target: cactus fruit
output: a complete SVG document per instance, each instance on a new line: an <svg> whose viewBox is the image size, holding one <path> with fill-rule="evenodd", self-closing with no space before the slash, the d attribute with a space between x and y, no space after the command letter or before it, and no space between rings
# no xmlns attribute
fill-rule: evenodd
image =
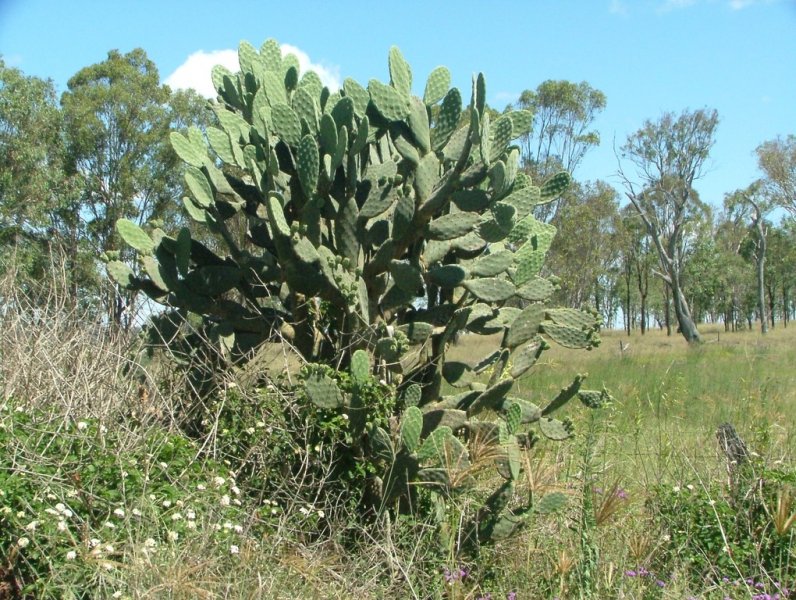
<svg viewBox="0 0 796 600"><path fill-rule="evenodd" d="M442 497L468 490L469 442L495 444L499 471L507 480L482 505L471 527L481 542L513 533L532 508L512 509L514 484L524 466L522 451L537 439L528 428L537 426L546 439L564 439L572 433L566 423L547 416L574 396L590 407L609 400L608 392L580 391L579 380L544 408L510 395L515 380L530 371L550 339L568 347L591 348L599 342L596 318L589 312L546 307L555 286L539 274L556 229L533 218L534 207L563 193L571 181L566 172L554 176L539 189L519 170L519 152L510 143L530 130L531 113L516 110L494 118L487 108L484 75L476 75L467 111L446 67L437 67L428 77L422 99L412 96L413 71L397 47L389 50L389 84L372 79L366 87L348 78L339 91L329 91L314 72L301 73L295 56L282 56L279 44L269 39L258 49L244 41L239 47L240 74L216 67L211 76L220 101L212 105L217 122L203 137L196 128L169 136L177 156L186 163L184 208L194 222L206 225L224 251L210 250L184 228L175 239L120 219L116 230L141 255L140 273L109 261L108 272L121 286L141 290L183 315L200 314L205 328L231 361L246 362L252 349L283 332L306 365L300 378L301 398L321 414L347 415L349 426L341 453L366 461L382 481L378 507L412 495L415 483ZM461 330L474 335L500 334L499 348L475 364L448 360L448 348ZM375 413L372 390L388 395L390 418ZM245 240L233 235L226 226L233 214L248 226ZM455 387L453 395L443 396L443 384Z"/></svg>

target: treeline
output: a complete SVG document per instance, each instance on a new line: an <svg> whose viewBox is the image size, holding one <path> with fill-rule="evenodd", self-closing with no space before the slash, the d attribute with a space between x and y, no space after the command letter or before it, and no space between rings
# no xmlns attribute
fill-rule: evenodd
<svg viewBox="0 0 796 600"><path fill-rule="evenodd" d="M792 297L796 268L796 135L764 142L757 149L761 178L742 190L728 191L721 207L701 199L694 189L715 139L718 115L709 109L666 115L643 124L621 147L618 175L619 189L603 181L577 181L577 171L584 156L601 141L592 123L606 105L606 95L584 82L548 81L522 93L517 103L505 110L530 109L534 114L532 133L518 141L524 170L538 183L564 168L577 182L560 201L540 207L535 217L558 228L545 268L559 278L561 303L575 307L593 306L608 326L643 332L654 326L681 332L690 341L699 340L697 322L723 322L728 329L751 328L755 319L770 326L793 319L796 308ZM52 81L28 76L0 60L0 271L16 270L21 287L45 281L52 264L61 265L72 303L122 327L130 327L140 299L109 281L103 263L119 259L136 269L131 251L125 250L113 225L120 217L171 233L189 220L182 210L183 185L181 166L168 141L168 131L196 126L205 132L215 118L205 99L190 91L173 91L161 83L157 68L141 49L124 54L111 50L106 60L76 72L59 98ZM247 226L241 221L233 233L245 241Z"/></svg>

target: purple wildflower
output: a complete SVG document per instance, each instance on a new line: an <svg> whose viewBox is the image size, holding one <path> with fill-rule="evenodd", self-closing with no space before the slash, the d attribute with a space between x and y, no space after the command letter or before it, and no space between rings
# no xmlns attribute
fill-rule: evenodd
<svg viewBox="0 0 796 600"><path fill-rule="evenodd" d="M512 591L507 594L506 600L516 600L517 596L516 597L516 592Z"/></svg>
<svg viewBox="0 0 796 600"><path fill-rule="evenodd" d="M666 586L665 582L661 580L657 580L656 583L657 586L661 588L662 588Z"/></svg>
<svg viewBox="0 0 796 600"><path fill-rule="evenodd" d="M628 577L635 577L637 576L637 572L633 570L628 570L623 574Z"/></svg>
<svg viewBox="0 0 796 600"><path fill-rule="evenodd" d="M622 500L626 500L628 497L627 491L623 489L619 489L616 493L617 497Z"/></svg>

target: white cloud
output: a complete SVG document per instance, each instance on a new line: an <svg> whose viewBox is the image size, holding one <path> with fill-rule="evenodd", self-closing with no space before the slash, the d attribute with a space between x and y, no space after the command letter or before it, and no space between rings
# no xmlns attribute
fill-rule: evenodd
<svg viewBox="0 0 796 600"><path fill-rule="evenodd" d="M192 88L202 95L208 98L214 98L216 94L211 78L211 72L213 67L218 64L222 65L233 72L237 72L239 67L237 50L226 49L207 52L202 49L193 53L172 73L165 79L165 83L174 89L183 89ZM301 73L311 70L316 72L324 84L334 91L341 87L339 67L320 63L313 63L307 54L299 48L288 44L281 44L282 55L294 54L299 62Z"/></svg>
<svg viewBox="0 0 796 600"><path fill-rule="evenodd" d="M610 14L626 15L628 12L628 8L626 4L620 0L612 0L609 9Z"/></svg>
<svg viewBox="0 0 796 600"><path fill-rule="evenodd" d="M234 72L239 70L238 53L234 50L219 50L208 52L201 50L193 53L170 75L166 78L165 83L173 89L185 89L192 88L204 97L213 98L217 95L211 79L211 71L214 66L220 64Z"/></svg>
<svg viewBox="0 0 796 600"><path fill-rule="evenodd" d="M305 52L294 46L287 44L281 44L282 55L293 54L298 58L301 74L309 70L314 71L318 74L323 84L328 87L333 91L339 89L342 85L340 78L340 71L338 66L319 63L313 63Z"/></svg>

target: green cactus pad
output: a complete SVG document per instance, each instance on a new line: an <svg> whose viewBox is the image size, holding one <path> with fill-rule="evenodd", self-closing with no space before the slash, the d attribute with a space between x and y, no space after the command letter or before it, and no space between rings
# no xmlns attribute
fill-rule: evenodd
<svg viewBox="0 0 796 600"><path fill-rule="evenodd" d="M319 408L326 410L332 410L340 408L344 405L344 399L342 393L334 380L326 375L319 372L314 372L307 376L304 384L308 399Z"/></svg>
<svg viewBox="0 0 796 600"><path fill-rule="evenodd" d="M446 445L453 436L451 428L447 426L440 426L432 432L423 442L417 452L417 457L421 462L436 459L436 462L443 462L446 454Z"/></svg>
<svg viewBox="0 0 796 600"><path fill-rule="evenodd" d="M523 411L521 405L514 401L509 401L508 407L505 407L503 416L505 420L507 429L510 434L516 433L522 422Z"/></svg>
<svg viewBox="0 0 796 600"><path fill-rule="evenodd" d="M470 366L462 362L450 361L446 361L442 369L442 376L453 388L460 388L468 386L474 381L476 375L472 370Z"/></svg>
<svg viewBox="0 0 796 600"><path fill-rule="evenodd" d="M600 319L590 312L571 308L547 309L547 317L558 324L588 331L597 327L600 323Z"/></svg>
<svg viewBox="0 0 796 600"><path fill-rule="evenodd" d="M415 484L430 489L440 491L440 488L449 488L451 484L449 473L447 469L443 468L423 468L418 471L416 477Z"/></svg>
<svg viewBox="0 0 796 600"><path fill-rule="evenodd" d="M240 270L236 267L207 265L209 266L202 266L189 272L185 279L185 283L188 289L195 293L210 296L215 296L223 294L233 288L240 282L241 276Z"/></svg>
<svg viewBox="0 0 796 600"><path fill-rule="evenodd" d="M513 129L511 118L504 114L492 124L490 130L490 152L489 157L490 163L498 159L505 151L508 144L514 136L512 135Z"/></svg>
<svg viewBox="0 0 796 600"><path fill-rule="evenodd" d="M203 208L209 208L214 205L214 195L211 186L204 173L195 167L187 166L185 173L184 178L188 188L192 194L196 204Z"/></svg>
<svg viewBox="0 0 796 600"><path fill-rule="evenodd" d="M411 68L404 58L397 46L390 47L388 63L391 81L391 85L401 94L407 97L411 96L412 75Z"/></svg>
<svg viewBox="0 0 796 600"><path fill-rule="evenodd" d="M523 284L517 288L517 296L525 300L533 302L543 302L551 297L555 289L551 282L546 279L535 277Z"/></svg>
<svg viewBox="0 0 796 600"><path fill-rule="evenodd" d="M537 337L531 341L512 352L510 374L513 378L518 379L536 363L539 357L540 349L540 344Z"/></svg>
<svg viewBox="0 0 796 600"><path fill-rule="evenodd" d="M451 81L451 76L449 70L443 66L438 66L428 75L423 98L423 102L429 106L435 104L445 97L450 87Z"/></svg>
<svg viewBox="0 0 796 600"><path fill-rule="evenodd" d="M434 153L427 153L421 160L415 172L415 188L418 200L422 203L429 198L439 180L439 161Z"/></svg>
<svg viewBox="0 0 796 600"><path fill-rule="evenodd" d="M445 258L452 248L451 242L447 241L429 240L425 242L422 258L423 262L428 266L432 265L439 262Z"/></svg>
<svg viewBox="0 0 796 600"><path fill-rule="evenodd" d="M314 196L319 174L320 163L319 150L314 138L309 135L303 137L297 148L296 155L296 166L300 183L306 197L311 198Z"/></svg>
<svg viewBox="0 0 796 600"><path fill-rule="evenodd" d="M324 152L328 154L334 154L337 150L337 126L332 115L325 113L321 117L319 135L319 139Z"/></svg>
<svg viewBox="0 0 796 600"><path fill-rule="evenodd" d="M432 410L423 414L423 424L422 437L426 437L433 431L441 427L448 427L454 432L465 426L467 422L467 414L464 410L450 409L444 409L440 410Z"/></svg>
<svg viewBox="0 0 796 600"><path fill-rule="evenodd" d="M571 433L569 429L559 420L543 417L539 421L540 430L546 438L556 441L561 441L570 437Z"/></svg>
<svg viewBox="0 0 796 600"><path fill-rule="evenodd" d="M429 281L434 284L444 288L451 288L459 285L467 279L467 271L459 265L439 265L431 268L428 272Z"/></svg>
<svg viewBox="0 0 796 600"><path fill-rule="evenodd" d="M506 300L515 294L515 287L508 280L497 278L482 278L478 279L472 279L463 283L464 287L479 299L485 302L497 302Z"/></svg>
<svg viewBox="0 0 796 600"><path fill-rule="evenodd" d="M527 134L530 133L533 119L533 113L526 110L518 110L507 113L507 116L511 119L512 125L512 137L515 139Z"/></svg>
<svg viewBox="0 0 796 600"><path fill-rule="evenodd" d="M420 439L423 423L423 415L420 409L415 406L410 406L404 411L401 426L401 444L408 452L412 453L417 449Z"/></svg>
<svg viewBox="0 0 796 600"><path fill-rule="evenodd" d="M231 164L235 164L236 160L234 155L229 137L224 131L214 127L208 127L206 131L210 146L215 153L224 163Z"/></svg>
<svg viewBox="0 0 796 600"><path fill-rule="evenodd" d="M500 406L506 396L514 385L514 379L505 379L497 383L483 392L468 409L467 413L469 417L476 415L485 410L493 410Z"/></svg>
<svg viewBox="0 0 796 600"><path fill-rule="evenodd" d="M475 78L473 88L473 104L478 115L483 117L486 104L486 89L485 76L480 72Z"/></svg>
<svg viewBox="0 0 796 600"><path fill-rule="evenodd" d="M457 88L451 88L445 96L439 110L431 134L431 143L434 151L441 151L447 143L453 133L457 128L462 108L462 98Z"/></svg>
<svg viewBox="0 0 796 600"><path fill-rule="evenodd" d="M420 155L414 145L402 135L396 135L393 139L393 143L400 155L414 166L417 166L420 162Z"/></svg>
<svg viewBox="0 0 796 600"><path fill-rule="evenodd" d="M483 190L475 189L473 190L463 190L455 192L452 197L452 201L460 210L470 212L480 212L487 208L493 199Z"/></svg>
<svg viewBox="0 0 796 600"><path fill-rule="evenodd" d="M423 283L422 275L419 269L415 266L404 261L393 260L390 264L389 271L396 284L407 292L416 293Z"/></svg>
<svg viewBox="0 0 796 600"><path fill-rule="evenodd" d="M177 237L176 242L175 260L178 271L182 276L186 275L189 269L191 253L191 247L192 243L190 230L186 227L182 227Z"/></svg>
<svg viewBox="0 0 796 600"><path fill-rule="evenodd" d="M463 236L470 232L480 221L480 216L476 214L467 212L461 212L444 215L430 222L427 228L427 238L437 240L452 240Z"/></svg>
<svg viewBox="0 0 796 600"><path fill-rule="evenodd" d="M417 384L411 384L404 389L400 395L400 399L404 402L404 405L408 407L413 406L418 406L421 400L422 394L422 388Z"/></svg>
<svg viewBox="0 0 796 600"><path fill-rule="evenodd" d="M394 239L399 240L403 238L411 229L411 225L414 214L414 199L410 196L404 195L399 197L394 209L392 233Z"/></svg>
<svg viewBox="0 0 796 600"><path fill-rule="evenodd" d="M354 80L349 78L346 78L343 84L343 89L346 97L349 97L353 101L354 111L357 117L361 119L364 117L370 102L370 96L367 90Z"/></svg>
<svg viewBox="0 0 796 600"><path fill-rule="evenodd" d="M518 221L525 219L539 202L540 198L540 188L533 186L529 186L515 191L501 201L514 206L516 211L515 218ZM526 230L525 235L529 234Z"/></svg>
<svg viewBox="0 0 796 600"><path fill-rule="evenodd" d="M155 247L154 243L147 233L136 224L127 219L119 219L116 223L116 230L124 241L130 246L142 254L147 255L152 253Z"/></svg>
<svg viewBox="0 0 796 600"><path fill-rule="evenodd" d="M377 80L373 79L368 82L368 91L373 105L383 118L389 122L398 121L403 121L408 116L410 109L409 97L403 95L394 88L383 84Z"/></svg>
<svg viewBox="0 0 796 600"><path fill-rule="evenodd" d="M306 71L301 77L298 84L298 89L303 89L309 93L309 95L316 99L320 98L322 90L324 86L319 76L313 71ZM317 106L320 110L320 105Z"/></svg>
<svg viewBox="0 0 796 600"><path fill-rule="evenodd" d="M286 104L282 103L272 104L272 118L274 129L278 136L291 146L296 147L301 142L302 132L300 120L295 111Z"/></svg>
<svg viewBox="0 0 796 600"><path fill-rule="evenodd" d="M227 78L231 79L235 75L228 69L221 65L214 65L211 70L211 80L217 92L221 93L224 89L224 79Z"/></svg>
<svg viewBox="0 0 796 600"><path fill-rule="evenodd" d="M268 39L261 45L260 52L265 69L275 71L281 71L282 56L279 43L273 39Z"/></svg>
<svg viewBox="0 0 796 600"><path fill-rule="evenodd" d="M380 427L371 427L368 432L370 446L375 456L384 460L390 465L395 459L395 450L391 439L388 433Z"/></svg>
<svg viewBox="0 0 796 600"><path fill-rule="evenodd" d="M568 503L568 498L563 492L552 492L551 493L545 494L534 506L535 511L540 514L547 515L558 513L564 510Z"/></svg>
<svg viewBox="0 0 796 600"><path fill-rule="evenodd" d="M299 88L294 93L292 99L292 107L299 119L303 119L309 124L311 133L316 135L319 131L319 123L320 113L317 101L305 88Z"/></svg>
<svg viewBox="0 0 796 600"><path fill-rule="evenodd" d="M572 383L567 388L562 388L555 398L542 410L542 415L546 416L554 412L562 407L575 397L581 385L585 378L585 376L579 374L574 378Z"/></svg>
<svg viewBox="0 0 796 600"><path fill-rule="evenodd" d="M370 219L383 213L393 205L398 199L396 191L389 186L380 187L372 187L367 199L359 211L359 217L362 219Z"/></svg>
<svg viewBox="0 0 796 600"><path fill-rule="evenodd" d="M470 275L474 277L494 277L506 271L512 264L514 257L512 252L505 250L500 250L477 259L469 269Z"/></svg>
<svg viewBox="0 0 796 600"><path fill-rule="evenodd" d="M416 141L422 153L429 152L431 148L430 129L427 107L417 97L412 97L408 122L412 135Z"/></svg>
<svg viewBox="0 0 796 600"><path fill-rule="evenodd" d="M126 263L116 260L109 262L106 266L107 273L114 281L124 288L131 290L135 283L135 278L133 273L129 266Z"/></svg>
<svg viewBox="0 0 796 600"><path fill-rule="evenodd" d="M539 331L539 328L544 318L545 311L543 306L539 304L531 304L524 309L514 320L509 328L505 343L508 348L515 348L529 340L536 337Z"/></svg>
<svg viewBox="0 0 796 600"><path fill-rule="evenodd" d="M543 184L540 191L540 198L541 202L548 202L558 197L567 189L571 182L571 176L565 170L554 175Z"/></svg>
<svg viewBox="0 0 796 600"><path fill-rule="evenodd" d="M491 121L490 114L486 113L481 116L480 121L480 128L479 137L480 141L479 148L479 155L484 166L489 167L491 163L491 145L492 141L491 128Z"/></svg>
<svg viewBox="0 0 796 600"><path fill-rule="evenodd" d="M201 134L197 128L193 127L189 131L195 130L194 135L185 136L178 132L170 132L170 140L172 147L179 158L188 164L199 169L207 159L207 149L203 142Z"/></svg>
<svg viewBox="0 0 796 600"><path fill-rule="evenodd" d="M354 124L355 106L353 100L348 97L341 97L334 105L331 111L331 115L336 123L338 128L344 126L348 128L352 128Z"/></svg>
<svg viewBox="0 0 796 600"><path fill-rule="evenodd" d="M550 321L542 321L542 330L545 335L560 345L569 348L581 349L590 347L592 345L591 332L586 332L582 330L564 325L560 325Z"/></svg>
<svg viewBox="0 0 796 600"><path fill-rule="evenodd" d="M453 249L457 250L457 254L465 258L471 258L482 251L486 245L486 241L475 232L471 232L461 237L455 239L450 242Z"/></svg>
<svg viewBox="0 0 796 600"><path fill-rule="evenodd" d="M398 327L398 331L404 332L411 344L422 344L432 335L434 327L429 323L418 321L405 324Z"/></svg>
<svg viewBox="0 0 796 600"><path fill-rule="evenodd" d="M370 360L367 351L360 349L354 352L351 358L351 364L350 368L353 379L359 384L365 383L370 380Z"/></svg>

